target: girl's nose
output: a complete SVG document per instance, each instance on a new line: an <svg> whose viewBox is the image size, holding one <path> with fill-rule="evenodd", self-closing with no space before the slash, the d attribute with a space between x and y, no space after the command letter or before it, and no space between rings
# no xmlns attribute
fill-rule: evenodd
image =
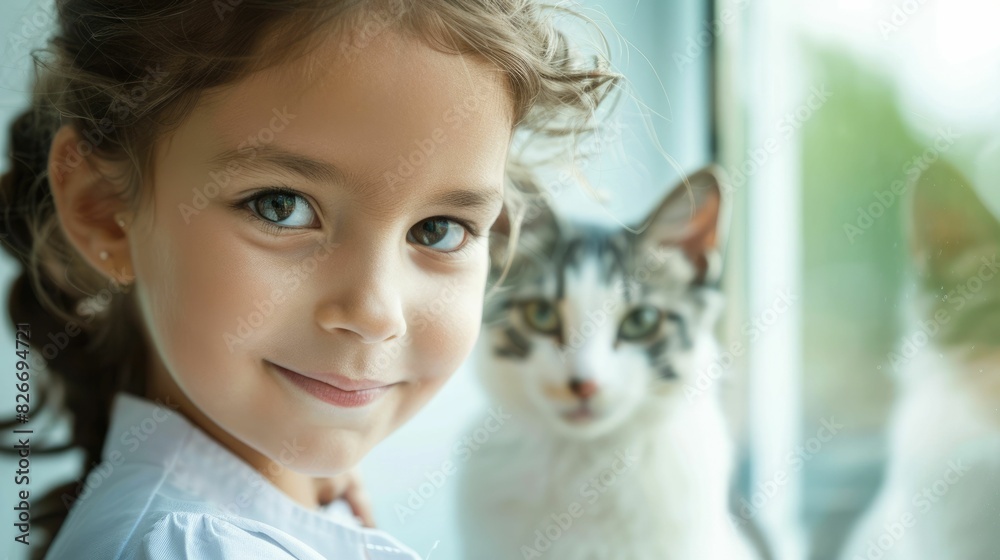
<svg viewBox="0 0 1000 560"><path fill-rule="evenodd" d="M355 333L364 343L375 343L401 337L406 333L406 321L403 313L401 286L390 277L381 276L377 273L373 275L355 275L341 284L341 289L332 294L327 294L330 299L317 305L316 320L320 327L330 332L341 331L349 331Z"/></svg>

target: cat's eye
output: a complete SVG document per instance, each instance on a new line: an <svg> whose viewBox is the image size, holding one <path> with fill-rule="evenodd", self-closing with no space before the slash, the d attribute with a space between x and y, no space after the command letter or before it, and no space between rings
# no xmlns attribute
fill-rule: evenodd
<svg viewBox="0 0 1000 560"><path fill-rule="evenodd" d="M619 338L632 341L641 339L647 337L657 330L661 321L661 311L653 306L645 305L636 308L625 317L620 326L619 333Z"/></svg>
<svg viewBox="0 0 1000 560"><path fill-rule="evenodd" d="M526 303L522 306L522 312L525 320L530 327L544 334L555 334L560 329L560 321L557 311L554 306L544 300L533 300Z"/></svg>

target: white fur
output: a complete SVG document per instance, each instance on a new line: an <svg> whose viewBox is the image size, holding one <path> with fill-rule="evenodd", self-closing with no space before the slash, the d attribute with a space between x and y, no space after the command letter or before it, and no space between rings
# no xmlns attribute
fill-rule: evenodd
<svg viewBox="0 0 1000 560"><path fill-rule="evenodd" d="M733 450L721 406L714 392L690 400L683 394L684 379L649 389L648 380L625 370L646 368L638 362L643 357L620 355L617 369L597 368L631 387L619 387L615 400L607 405L611 416L620 415L622 403L634 403L624 419L605 430L572 432L541 407L521 375L525 369L553 375L562 363L546 353L547 345L536 346L530 366L493 359L490 352L496 334L486 331L476 354L490 395L511 417L467 458L462 467L459 508L466 558L481 560L540 558L556 560L686 560L693 559L748 560L758 557L730 520L728 497L733 465ZM681 368L688 376L704 370L717 355L717 345L706 325L691 326L696 345ZM626 469L620 454L636 456L634 464ZM601 293L572 300L601 302ZM635 400L635 385L647 393ZM605 481L587 482L603 473ZM548 531L557 538L539 538ZM575 502L581 510L570 509Z"/></svg>
<svg viewBox="0 0 1000 560"><path fill-rule="evenodd" d="M902 390L890 423L889 440L889 462L881 490L842 551L843 560L982 560L1000 556L1000 509L996 505L1000 496L1000 377L996 376L1000 363L1000 353L986 354L973 359L954 352L946 353L930 344L912 358L902 379Z"/></svg>

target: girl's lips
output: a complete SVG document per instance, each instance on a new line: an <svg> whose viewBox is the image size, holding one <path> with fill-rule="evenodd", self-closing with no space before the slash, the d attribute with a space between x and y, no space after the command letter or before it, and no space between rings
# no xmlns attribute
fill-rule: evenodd
<svg viewBox="0 0 1000 560"><path fill-rule="evenodd" d="M338 406L350 408L365 406L385 394L395 383L361 390L347 391L326 383L297 373L272 363L270 364L284 377L300 388L323 401Z"/></svg>

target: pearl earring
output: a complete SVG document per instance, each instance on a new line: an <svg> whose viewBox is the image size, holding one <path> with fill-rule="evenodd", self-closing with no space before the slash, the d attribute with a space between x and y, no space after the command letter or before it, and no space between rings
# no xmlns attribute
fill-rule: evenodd
<svg viewBox="0 0 1000 560"><path fill-rule="evenodd" d="M124 220L118 218L117 223L120 227L124 228L125 224Z"/></svg>
<svg viewBox="0 0 1000 560"><path fill-rule="evenodd" d="M104 250L100 251L99 256L101 260L107 260L109 256L108 252Z"/></svg>

